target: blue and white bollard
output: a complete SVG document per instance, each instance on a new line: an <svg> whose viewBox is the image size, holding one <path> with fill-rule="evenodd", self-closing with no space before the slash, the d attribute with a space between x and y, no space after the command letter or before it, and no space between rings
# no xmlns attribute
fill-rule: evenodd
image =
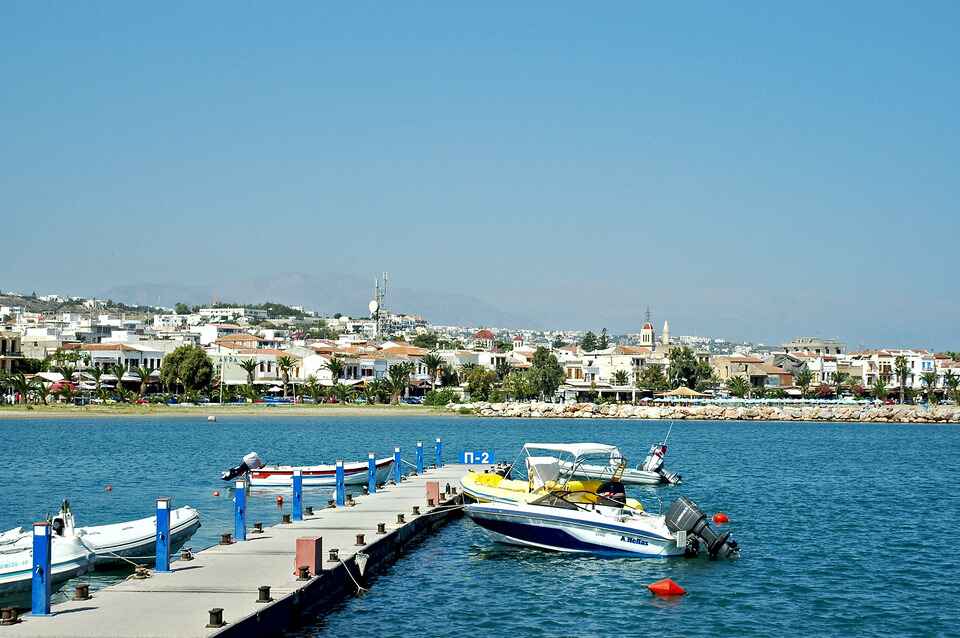
<svg viewBox="0 0 960 638"><path fill-rule="evenodd" d="M168 497L159 497L156 502L156 541L155 572L170 572L170 509L171 499Z"/></svg>
<svg viewBox="0 0 960 638"><path fill-rule="evenodd" d="M235 504L235 523L234 540L239 541L246 541L246 482L242 480L238 480L235 484L234 502Z"/></svg>
<svg viewBox="0 0 960 638"><path fill-rule="evenodd" d="M441 438L437 437L435 442L436 446L436 466L439 468L443 466L442 457L442 453L443 447L442 443Z"/></svg>
<svg viewBox="0 0 960 638"><path fill-rule="evenodd" d="M368 452L368 492L372 494L376 493L377 483L377 472L375 454L374 452Z"/></svg>
<svg viewBox="0 0 960 638"><path fill-rule="evenodd" d="M423 475L424 471L424 466L423 445L422 441L418 441L416 445L416 467L418 475Z"/></svg>
<svg viewBox="0 0 960 638"><path fill-rule="evenodd" d="M302 493L303 489L303 479L301 470L294 470L292 479L293 487L293 492L292 515L293 520L299 521L303 521L303 497Z"/></svg>
<svg viewBox="0 0 960 638"><path fill-rule="evenodd" d="M336 460L336 505L342 508L345 504L345 488L344 465L342 460Z"/></svg>
<svg viewBox="0 0 960 638"><path fill-rule="evenodd" d="M401 447L395 447L394 454L394 481L396 485L400 485L402 473L401 460Z"/></svg>
<svg viewBox="0 0 960 638"><path fill-rule="evenodd" d="M51 561L52 545L51 526L47 521L34 523L33 530L32 598L32 614L36 616L50 616L51 581Z"/></svg>

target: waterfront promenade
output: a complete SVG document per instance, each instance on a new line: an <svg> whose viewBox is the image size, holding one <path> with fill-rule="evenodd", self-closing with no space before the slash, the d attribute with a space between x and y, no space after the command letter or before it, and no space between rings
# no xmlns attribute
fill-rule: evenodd
<svg viewBox="0 0 960 638"><path fill-rule="evenodd" d="M369 586L369 579L403 554L409 545L460 513L456 496L446 497L442 507L428 507L426 491L428 481L437 481L442 494L448 484L455 487L467 468L459 464L426 470L423 476L410 476L399 485L385 486L372 495L355 496L356 506L325 509L326 501L313 503L308 495L304 504L315 508L315 513L296 523L265 526L263 534L247 534L248 540L227 545L215 545L195 554L194 560L173 562L171 573L155 574L144 580L129 579L96 592L90 600L76 600L54 605L52 617L24 616L21 623L1 628L4 636L40 638L71 637L101 638L126 637L260 636L277 634L316 613L322 613L343 597ZM322 572L300 581L295 573L297 538L322 537ZM207 627L211 609L222 608L223 627ZM269 585L272 602L258 602L260 586ZM329 549L339 548L338 560L329 560ZM357 562L358 551L367 555L363 567ZM384 533L377 533L379 524L384 523ZM421 515L414 514L414 506L420 507ZM398 514L404 515L406 521L398 522Z"/></svg>

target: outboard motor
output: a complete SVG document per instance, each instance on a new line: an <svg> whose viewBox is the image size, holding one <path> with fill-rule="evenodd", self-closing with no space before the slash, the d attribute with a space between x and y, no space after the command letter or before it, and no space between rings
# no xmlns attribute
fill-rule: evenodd
<svg viewBox="0 0 960 638"><path fill-rule="evenodd" d="M240 464L226 471L222 472L222 480L228 481L245 474L249 471L263 467L264 464L256 452L251 452L244 456Z"/></svg>
<svg viewBox="0 0 960 638"><path fill-rule="evenodd" d="M680 497L672 503L665 517L665 523L669 530L674 533L682 531L692 538L688 538L688 554L696 555L701 539L705 544L710 558L733 558L740 554L737 542L730 537L730 532L725 532L718 535L708 524L706 516L693 501L685 497Z"/></svg>
<svg viewBox="0 0 960 638"><path fill-rule="evenodd" d="M670 484L678 484L682 481L680 474L668 471L663 467L664 457L667 451L667 445L662 443L658 443L651 446L649 453L639 468L640 470L652 472L659 474L663 482Z"/></svg>

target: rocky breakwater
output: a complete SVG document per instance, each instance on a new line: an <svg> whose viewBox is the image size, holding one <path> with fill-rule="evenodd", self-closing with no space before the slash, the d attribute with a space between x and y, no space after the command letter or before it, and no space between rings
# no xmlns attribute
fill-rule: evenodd
<svg viewBox="0 0 960 638"><path fill-rule="evenodd" d="M819 421L889 423L960 423L960 407L951 405L926 407L910 405L885 405L881 406L839 405L770 406L692 405L656 406L623 404L561 403L501 403L475 402L463 404L450 404L450 408L462 412L468 411L484 417L523 418L590 418L696 420L759 420L782 421Z"/></svg>

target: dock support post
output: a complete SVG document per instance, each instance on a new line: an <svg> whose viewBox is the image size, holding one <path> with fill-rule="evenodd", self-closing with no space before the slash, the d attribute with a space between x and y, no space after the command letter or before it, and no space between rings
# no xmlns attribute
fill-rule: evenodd
<svg viewBox="0 0 960 638"><path fill-rule="evenodd" d="M50 616L51 579L51 526L47 521L33 523L33 553L32 576L32 614L36 616Z"/></svg>
<svg viewBox="0 0 960 638"><path fill-rule="evenodd" d="M416 466L418 475L423 475L424 471L424 466L423 445L422 441L418 441L416 449Z"/></svg>
<svg viewBox="0 0 960 638"><path fill-rule="evenodd" d="M171 499L168 497L159 497L156 502L156 541L155 572L170 572L170 503Z"/></svg>
<svg viewBox="0 0 960 638"><path fill-rule="evenodd" d="M235 492L234 496L235 510L235 520L234 541L246 541L246 483L242 479L235 482Z"/></svg>
<svg viewBox="0 0 960 638"><path fill-rule="evenodd" d="M302 470L294 470L292 479L293 489L292 515L294 521L303 521L303 485Z"/></svg>
<svg viewBox="0 0 960 638"><path fill-rule="evenodd" d="M401 447L395 447L394 454L394 480L396 485L399 485L401 481L402 472L401 461Z"/></svg>
<svg viewBox="0 0 960 638"><path fill-rule="evenodd" d="M439 468L443 466L442 457L443 446L441 438L437 437L435 442L436 444L436 467Z"/></svg>
<svg viewBox="0 0 960 638"><path fill-rule="evenodd" d="M343 460L336 460L336 507L343 507L345 504L345 490L344 467Z"/></svg>
<svg viewBox="0 0 960 638"><path fill-rule="evenodd" d="M377 485L377 473L375 456L375 452L368 452L368 484L367 489L369 494L373 494L376 493Z"/></svg>

